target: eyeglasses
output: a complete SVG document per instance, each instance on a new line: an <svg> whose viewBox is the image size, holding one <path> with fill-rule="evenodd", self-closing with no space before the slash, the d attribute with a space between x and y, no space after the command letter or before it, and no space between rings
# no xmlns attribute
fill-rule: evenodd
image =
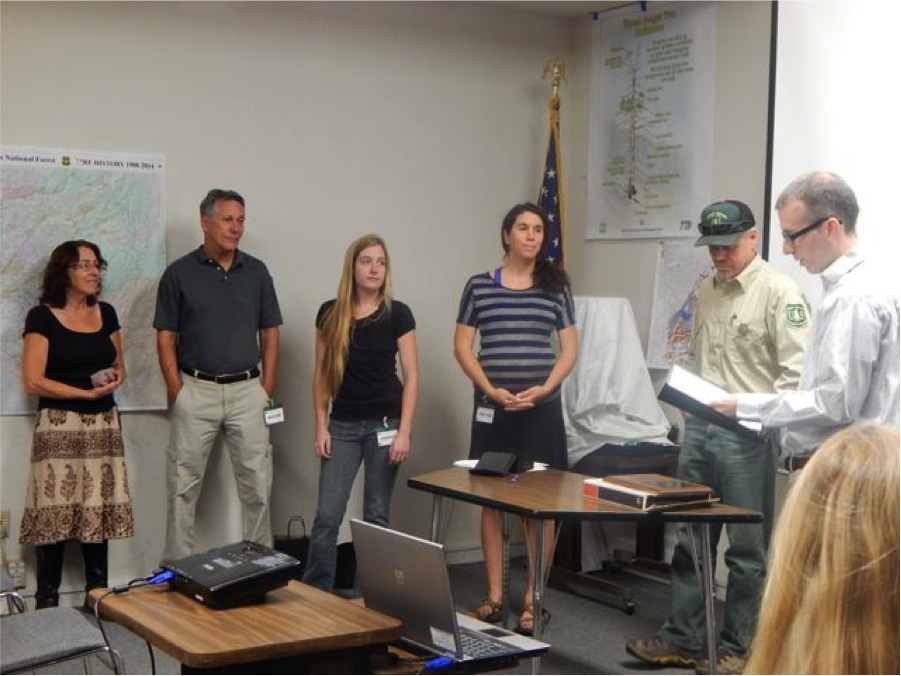
<svg viewBox="0 0 901 676"><path fill-rule="evenodd" d="M107 269L107 264L104 262L99 262L79 261L70 266L73 269L77 269L83 271L89 271L93 269L103 271Z"/></svg>
<svg viewBox="0 0 901 676"><path fill-rule="evenodd" d="M831 218L833 218L833 214L819 219L807 226L791 232L787 232L783 231L782 234L783 239L793 243L799 238L805 234L817 228Z"/></svg>
<svg viewBox="0 0 901 676"><path fill-rule="evenodd" d="M752 221L741 220L733 222L711 225L700 223L697 226L702 236L719 235L728 235L742 232L754 225Z"/></svg>

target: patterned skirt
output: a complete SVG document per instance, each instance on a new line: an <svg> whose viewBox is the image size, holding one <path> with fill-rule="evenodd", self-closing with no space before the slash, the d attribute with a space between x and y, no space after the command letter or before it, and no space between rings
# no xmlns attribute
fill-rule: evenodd
<svg viewBox="0 0 901 676"><path fill-rule="evenodd" d="M111 538L124 538L134 535L133 511L124 458L124 446L118 410L114 408L97 414L85 414L55 409L42 409L38 411L35 425L24 512L20 531L20 543L46 544L71 539L94 543Z"/></svg>

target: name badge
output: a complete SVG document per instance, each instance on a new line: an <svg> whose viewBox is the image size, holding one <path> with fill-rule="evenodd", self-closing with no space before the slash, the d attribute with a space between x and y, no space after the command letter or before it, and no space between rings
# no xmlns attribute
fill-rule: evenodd
<svg viewBox="0 0 901 676"><path fill-rule="evenodd" d="M377 443L379 447L389 446L394 440L397 434L397 428L384 428L377 430Z"/></svg>
<svg viewBox="0 0 901 676"><path fill-rule="evenodd" d="M265 407L264 412L264 420L266 425L269 426L275 424L284 422L285 419L283 406L274 402L272 402Z"/></svg>
<svg viewBox="0 0 901 676"><path fill-rule="evenodd" d="M483 407L481 406L476 408L476 421L481 423L492 424L494 416L494 409L489 407Z"/></svg>

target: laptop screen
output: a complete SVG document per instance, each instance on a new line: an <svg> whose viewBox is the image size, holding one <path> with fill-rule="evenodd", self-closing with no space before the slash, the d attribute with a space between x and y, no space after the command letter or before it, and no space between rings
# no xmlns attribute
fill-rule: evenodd
<svg viewBox="0 0 901 676"><path fill-rule="evenodd" d="M441 653L457 653L455 638L457 633L456 616L443 545L376 525L352 519L351 527L358 565L359 582L366 606L403 621L402 635L406 638Z"/></svg>

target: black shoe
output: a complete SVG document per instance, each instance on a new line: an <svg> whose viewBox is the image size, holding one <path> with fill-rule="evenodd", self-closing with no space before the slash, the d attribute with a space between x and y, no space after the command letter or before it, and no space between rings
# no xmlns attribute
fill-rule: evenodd
<svg viewBox="0 0 901 676"><path fill-rule="evenodd" d="M641 660L648 663L662 666L693 667L697 664L701 655L697 652L679 647L660 637L656 636L650 639L632 639L626 642L626 649L628 653Z"/></svg>

